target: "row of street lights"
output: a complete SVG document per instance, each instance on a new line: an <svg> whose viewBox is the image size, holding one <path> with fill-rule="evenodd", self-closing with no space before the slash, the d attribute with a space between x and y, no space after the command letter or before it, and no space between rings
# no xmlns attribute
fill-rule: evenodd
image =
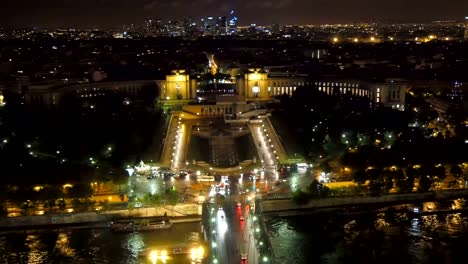
<svg viewBox="0 0 468 264"><path fill-rule="evenodd" d="M173 169L177 169L179 167L179 163L181 158L183 143L185 125L181 123L183 118L179 117L178 120L177 128L173 147L172 157L171 162L171 166Z"/></svg>
<svg viewBox="0 0 468 264"><path fill-rule="evenodd" d="M258 135L259 135L260 143L261 147L265 146L266 157L267 157L270 164L267 165L273 166L278 162L279 158L276 154L276 150L274 150L274 146L271 139L268 134L262 119L262 127L257 129ZM270 151L270 147L273 152L274 155L275 153L276 162L272 159ZM261 161L263 166L264 161L263 158Z"/></svg>

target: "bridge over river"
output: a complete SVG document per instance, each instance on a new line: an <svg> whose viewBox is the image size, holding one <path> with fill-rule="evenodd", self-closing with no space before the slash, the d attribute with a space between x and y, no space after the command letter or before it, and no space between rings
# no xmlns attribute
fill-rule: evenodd
<svg viewBox="0 0 468 264"><path fill-rule="evenodd" d="M306 204L302 205L298 205L289 198L266 197L258 201L258 209L265 215L289 216L306 214L308 213L320 211L326 211L348 207L384 207L393 205L417 203L428 201L433 201L455 199L466 197L468 197L468 190L447 190L443 191L437 191L422 193L400 194L393 194L376 197L342 197L315 199L310 201Z"/></svg>

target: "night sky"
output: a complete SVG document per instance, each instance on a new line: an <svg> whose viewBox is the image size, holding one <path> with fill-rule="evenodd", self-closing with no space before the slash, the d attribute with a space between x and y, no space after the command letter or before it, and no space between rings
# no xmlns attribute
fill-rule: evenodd
<svg viewBox="0 0 468 264"><path fill-rule="evenodd" d="M285 24L290 23L304 24L309 23L341 23L345 22L372 21L380 22L385 21L408 21L412 22L455 19L461 20L468 15L468 0L233 0L229 1L211 0L175 0L171 1L163 0L1 0L0 15L0 26L5 25L9 27L30 25L67 26L117 26L133 23L142 23L145 17L151 16L166 19L175 19L187 16L198 18L202 16L227 14L230 9L235 9L238 15L240 25L246 25L252 23L262 24L271 23Z"/></svg>

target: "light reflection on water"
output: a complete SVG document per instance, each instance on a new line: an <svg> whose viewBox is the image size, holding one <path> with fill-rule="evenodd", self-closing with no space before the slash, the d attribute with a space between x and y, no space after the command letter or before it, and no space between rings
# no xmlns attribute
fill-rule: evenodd
<svg viewBox="0 0 468 264"><path fill-rule="evenodd" d="M40 263L72 263L85 264L89 263L96 264L106 263L119 264L117 263L127 264L148 263L146 259L139 255L148 248L157 247L165 247L177 244L192 242L198 242L200 237L199 233L200 227L200 223L187 223L185 224L176 224L171 230L160 230L152 232L138 233L113 233L108 229L56 230L45 230L23 231L0 234L0 263L29 263L33 264ZM187 263L185 256L181 261L175 259L170 263Z"/></svg>
<svg viewBox="0 0 468 264"><path fill-rule="evenodd" d="M266 222L269 232L273 249L278 263L384 263L413 263L417 264L434 263L468 263L468 257L465 247L468 243L468 217L459 213L443 215L432 215L409 219L407 214L396 213L390 221L388 215L381 213L366 217L337 217L303 216L296 218L273 218Z"/></svg>

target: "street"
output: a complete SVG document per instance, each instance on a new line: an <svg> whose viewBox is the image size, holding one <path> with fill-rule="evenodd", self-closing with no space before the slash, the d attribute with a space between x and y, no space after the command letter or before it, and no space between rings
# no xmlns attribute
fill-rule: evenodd
<svg viewBox="0 0 468 264"><path fill-rule="evenodd" d="M213 204L210 211L211 223L213 224L215 232L215 238L212 242L213 259L216 259L220 263L234 264L235 263L258 263L258 255L256 251L255 242L253 234L253 215L250 214L250 206L245 195L239 195L236 189L238 190L237 184L233 184L231 188L233 195L227 196L225 200L219 207ZM246 262L242 262L241 255L247 257ZM242 216L245 220L240 220Z"/></svg>

